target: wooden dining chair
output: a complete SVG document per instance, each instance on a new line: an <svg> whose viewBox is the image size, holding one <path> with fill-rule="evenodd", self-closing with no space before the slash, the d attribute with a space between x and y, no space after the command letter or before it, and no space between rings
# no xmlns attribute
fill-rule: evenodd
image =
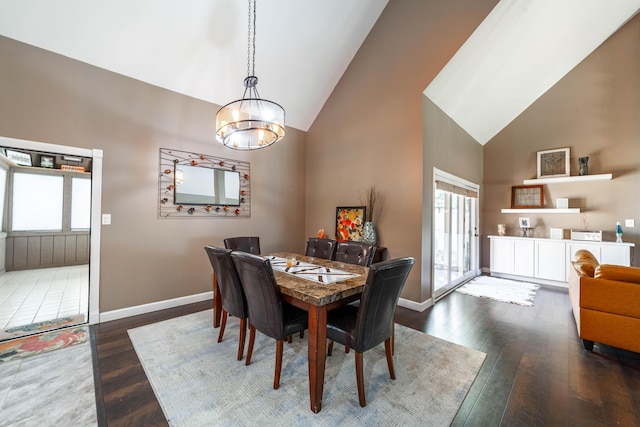
<svg viewBox="0 0 640 427"><path fill-rule="evenodd" d="M276 340L276 360L274 376L274 390L279 388L284 339L296 333L307 329L308 313L283 301L280 294L271 265L269 260L253 254L237 251L233 251L231 256L239 276L242 287L246 296L249 317L250 331L249 342L245 364L249 366L251 359L254 345L256 330Z"/></svg>
<svg viewBox="0 0 640 427"><path fill-rule="evenodd" d="M333 260L335 253L337 244L337 240L318 238L309 238L307 242L305 255L309 257L314 257L326 259Z"/></svg>
<svg viewBox="0 0 640 427"><path fill-rule="evenodd" d="M225 248L230 249L234 251L240 251L258 255L261 253L260 246L260 241L259 237L253 236L243 236L241 237L233 237L224 239Z"/></svg>
<svg viewBox="0 0 640 427"><path fill-rule="evenodd" d="M228 314L240 319L239 343L238 347L237 360L242 360L246 338L248 312L246 299L235 267L231 257L231 250L210 246L205 246L205 250L215 273L220 293L222 309L222 316L218 339L218 343L223 340Z"/></svg>
<svg viewBox="0 0 640 427"><path fill-rule="evenodd" d="M391 379L395 379L395 373L393 363L392 344L394 317L395 310L403 287L415 261L411 256L378 263L371 266L362 294L359 306L346 305L337 309L329 311L327 315L327 337L330 341L328 347L328 355L331 356L334 340L354 350L355 356L357 385L360 407L366 406L363 365L363 353L368 350L384 342L387 363Z"/></svg>
<svg viewBox="0 0 640 427"><path fill-rule="evenodd" d="M376 246L373 245L355 241L339 241L337 244L335 254L333 260L346 263L369 267L372 263L375 254Z"/></svg>

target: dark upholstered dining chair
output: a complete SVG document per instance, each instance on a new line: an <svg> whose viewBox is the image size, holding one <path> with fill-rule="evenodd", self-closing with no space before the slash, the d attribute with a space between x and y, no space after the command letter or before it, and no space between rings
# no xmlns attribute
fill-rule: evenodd
<svg viewBox="0 0 640 427"><path fill-rule="evenodd" d="M204 246L216 276L220 293L222 309L222 319L218 338L218 342L222 341L225 330L228 313L240 319L240 327L237 360L241 360L244 352L244 346L246 339L247 321L248 313L246 299L236 270L231 257L231 250L210 246Z"/></svg>
<svg viewBox="0 0 640 427"><path fill-rule="evenodd" d="M225 248L230 249L234 251L240 251L250 253L258 256L261 252L260 247L260 242L259 237L252 236L248 237L242 237L236 237L228 238L224 239Z"/></svg>
<svg viewBox="0 0 640 427"><path fill-rule="evenodd" d="M372 263L375 254L376 246L374 245L353 241L339 241L337 244L336 251L333 260L346 263L369 267Z"/></svg>
<svg viewBox="0 0 640 427"><path fill-rule="evenodd" d="M276 360L274 376L274 390L279 388L284 339L298 332L303 332L307 327L308 316L307 312L282 301L270 261L259 256L234 250L231 255L247 300L250 328L249 344L245 364L250 365L255 338L256 329L268 336L276 340Z"/></svg>
<svg viewBox="0 0 640 427"><path fill-rule="evenodd" d="M416 260L411 257L405 257L378 263L371 266L362 294L359 306L346 305L337 309L329 311L327 315L327 337L330 341L327 355L331 355L334 340L354 350L355 356L357 385L360 407L366 406L363 365L363 353L368 350L384 342L387 363L391 379L395 379L395 373L393 364L392 345L394 315L400 294L412 267Z"/></svg>
<svg viewBox="0 0 640 427"><path fill-rule="evenodd" d="M335 254L337 244L336 240L329 239L315 238L309 238L307 242L306 250L305 255L310 257L314 257L332 260Z"/></svg>

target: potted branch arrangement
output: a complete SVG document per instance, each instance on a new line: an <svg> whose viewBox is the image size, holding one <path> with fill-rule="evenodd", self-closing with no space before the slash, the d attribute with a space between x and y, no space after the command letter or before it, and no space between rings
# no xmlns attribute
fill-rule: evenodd
<svg viewBox="0 0 640 427"><path fill-rule="evenodd" d="M375 246L377 243L377 238L374 221L377 217L377 210L379 207L379 194L375 187L371 186L363 193L361 203L365 205L366 209L365 218L363 229L362 241Z"/></svg>

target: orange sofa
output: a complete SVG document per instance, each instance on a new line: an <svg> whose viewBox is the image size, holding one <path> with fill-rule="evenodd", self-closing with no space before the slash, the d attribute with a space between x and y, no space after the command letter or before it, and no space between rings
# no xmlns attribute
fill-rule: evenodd
<svg viewBox="0 0 640 427"><path fill-rule="evenodd" d="M579 336L583 343L585 349L592 351L595 342L640 353L640 268L604 264L600 265L592 254L584 249L576 253L576 260L572 262L569 281L569 294Z"/></svg>

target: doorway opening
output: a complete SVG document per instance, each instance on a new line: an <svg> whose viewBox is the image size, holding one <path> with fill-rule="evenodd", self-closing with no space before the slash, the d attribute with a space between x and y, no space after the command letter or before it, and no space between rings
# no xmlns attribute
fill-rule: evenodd
<svg viewBox="0 0 640 427"><path fill-rule="evenodd" d="M0 211L0 315L0 341L12 339L75 325L99 323L99 260L102 151L71 147L0 137L0 190L3 202Z"/></svg>
<svg viewBox="0 0 640 427"><path fill-rule="evenodd" d="M458 286L479 274L479 240L478 227L479 219L478 215L479 207L479 185L434 168L433 239L433 248L434 260L432 264L433 290L434 299L437 300Z"/></svg>

